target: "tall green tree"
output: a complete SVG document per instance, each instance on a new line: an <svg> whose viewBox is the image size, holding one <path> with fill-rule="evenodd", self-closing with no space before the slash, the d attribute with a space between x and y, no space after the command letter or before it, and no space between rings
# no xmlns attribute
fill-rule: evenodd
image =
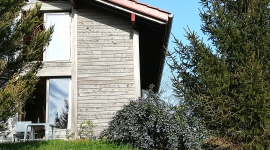
<svg viewBox="0 0 270 150"><path fill-rule="evenodd" d="M17 112L21 112L21 107L25 105L26 100L31 99L33 91L34 91L36 82L39 80L36 74L42 63L39 61L42 56L45 47L47 46L50 39L53 31L53 27L47 30L48 31L43 30L43 19L40 13L40 5L28 11L24 12L21 11L23 6L25 5L25 0L1 0L0 3L0 129L3 129L6 121L9 118Z"/></svg>
<svg viewBox="0 0 270 150"><path fill-rule="evenodd" d="M64 101L65 105L64 103L64 107L62 107L62 113L60 115L58 125L59 123L59 128L63 129L67 129L68 125L68 118L69 108L69 104L68 99L65 98Z"/></svg>
<svg viewBox="0 0 270 150"><path fill-rule="evenodd" d="M190 43L189 45L183 45L180 40L174 39L177 46L173 52L169 54L170 62L170 66L174 72L173 84L176 94L185 104L189 104L190 114L200 118L206 127L212 134L215 137L207 140L210 144L229 149L266 149L270 148L270 76L269 72L270 62L270 11L269 0L201 0L202 8L200 16L203 23L201 29L209 38L212 43L210 46L206 45L200 37L195 33L186 29L186 36Z"/></svg>

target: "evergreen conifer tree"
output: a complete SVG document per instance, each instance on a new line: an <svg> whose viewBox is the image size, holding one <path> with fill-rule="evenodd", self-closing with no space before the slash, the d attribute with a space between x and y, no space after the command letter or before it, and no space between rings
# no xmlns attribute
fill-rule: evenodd
<svg viewBox="0 0 270 150"><path fill-rule="evenodd" d="M21 12L22 8L25 4L25 0L1 0L0 3L0 82L0 129L3 129L8 118L9 118L17 112L21 112L21 107L24 106L26 100L30 99L35 88L35 84L37 83L38 79L36 76L37 71L41 66L40 57L41 59L45 47L47 46L53 31L53 27L52 27L46 31L42 29L43 27L43 19L40 15L40 6L36 6L36 7L30 10L25 12Z"/></svg>
<svg viewBox="0 0 270 150"><path fill-rule="evenodd" d="M59 126L60 126L59 128L63 129L67 129L68 124L68 120L69 106L68 99L65 98L64 100L64 104L65 102L63 109L62 107L62 112L59 118Z"/></svg>
<svg viewBox="0 0 270 150"><path fill-rule="evenodd" d="M211 47L207 45L195 33L189 30L186 31L186 36L190 43L189 45L183 45L180 40L175 39L177 46L173 53L169 54L170 62L170 66L174 72L173 85L177 96L182 99L183 103L188 104L191 109L190 114L200 118L206 127L211 132L214 137L212 139L208 139L208 143L218 146L219 149L223 148L232 149L266 149L270 148L270 76L269 72L270 62L270 11L269 0L200 0L203 7L200 14L203 23L201 27L202 31L207 35L212 43Z"/></svg>

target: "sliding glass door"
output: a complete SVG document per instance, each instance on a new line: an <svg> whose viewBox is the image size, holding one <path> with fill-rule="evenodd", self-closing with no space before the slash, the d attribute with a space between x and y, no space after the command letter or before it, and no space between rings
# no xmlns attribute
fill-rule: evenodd
<svg viewBox="0 0 270 150"><path fill-rule="evenodd" d="M60 128L65 129L70 128L70 113L71 115L70 106L71 102L70 101L70 90L71 90L70 86L71 80L70 78L58 78L56 79L48 79L47 82L47 91L48 95L47 100L47 122L57 125Z"/></svg>

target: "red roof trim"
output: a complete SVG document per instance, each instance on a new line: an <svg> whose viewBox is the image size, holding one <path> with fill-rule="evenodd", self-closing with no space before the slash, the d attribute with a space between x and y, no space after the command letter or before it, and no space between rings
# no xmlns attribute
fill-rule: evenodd
<svg viewBox="0 0 270 150"><path fill-rule="evenodd" d="M146 4L131 0L107 0L110 2L132 10L134 10L147 15L160 20L168 22L168 16L170 13L166 11L161 10L157 8L146 5Z"/></svg>

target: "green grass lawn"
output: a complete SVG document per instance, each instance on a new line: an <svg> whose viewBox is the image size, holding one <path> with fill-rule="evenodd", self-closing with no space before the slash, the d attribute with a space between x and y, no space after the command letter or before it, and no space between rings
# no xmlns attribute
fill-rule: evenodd
<svg viewBox="0 0 270 150"><path fill-rule="evenodd" d="M57 140L50 140L48 141L32 141L13 143L0 143L0 150L47 150L136 150L138 149L131 148L125 145L118 145L111 143L103 141L98 141L78 140L73 141Z"/></svg>

